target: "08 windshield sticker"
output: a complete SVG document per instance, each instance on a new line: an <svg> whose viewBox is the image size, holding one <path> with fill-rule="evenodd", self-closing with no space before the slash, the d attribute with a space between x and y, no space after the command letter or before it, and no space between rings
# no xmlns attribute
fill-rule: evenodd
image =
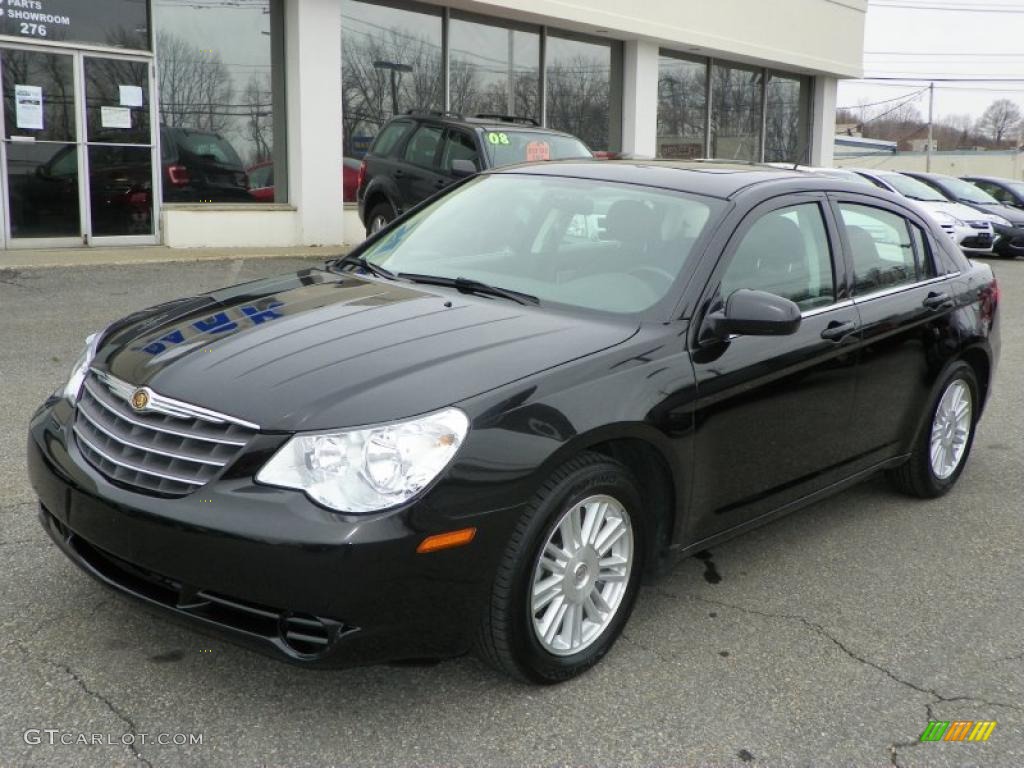
<svg viewBox="0 0 1024 768"><path fill-rule="evenodd" d="M510 140L506 132L488 132L488 142L494 145L510 145Z"/></svg>

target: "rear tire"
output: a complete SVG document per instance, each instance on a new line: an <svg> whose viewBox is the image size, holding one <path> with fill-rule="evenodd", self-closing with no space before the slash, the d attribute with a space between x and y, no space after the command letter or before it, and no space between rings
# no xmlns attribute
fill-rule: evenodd
<svg viewBox="0 0 1024 768"><path fill-rule="evenodd" d="M623 464L598 454L584 453L555 470L526 507L511 537L497 572L476 640L476 654L493 667L523 681L545 684L567 681L597 663L613 645L629 617L638 592L643 569L648 527L634 479Z"/></svg>
<svg viewBox="0 0 1024 768"><path fill-rule="evenodd" d="M372 207L367 218L366 233L368 237L374 234L395 219L396 215L393 207L386 201L381 201Z"/></svg>
<svg viewBox="0 0 1024 768"><path fill-rule="evenodd" d="M957 481L969 457L979 413L978 383L973 368L965 362L959 361L948 371L930 407L928 419L921 431L909 459L902 465L889 471L888 476L897 489L909 495L925 498L935 498L948 492Z"/></svg>

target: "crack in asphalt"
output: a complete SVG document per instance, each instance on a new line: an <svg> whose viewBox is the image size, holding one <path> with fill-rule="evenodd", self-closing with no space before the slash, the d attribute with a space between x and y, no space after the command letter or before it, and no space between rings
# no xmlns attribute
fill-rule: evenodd
<svg viewBox="0 0 1024 768"><path fill-rule="evenodd" d="M922 686L898 676L889 669L856 653L830 632L822 625L805 617L793 614L767 612L718 600L714 600L694 595L680 595L659 587L652 587L655 593L668 598L678 600L691 600L720 607L733 609L744 613L777 620L782 620L801 624L832 643L852 660L877 670L898 684L933 699L925 704L928 721L937 719L933 711L933 705L955 702L974 702L989 706L1024 711L1024 707L1009 703L992 701L968 695L946 696L933 689ZM899 767L898 750L917 746L920 741L901 743L893 743L888 746L891 765ZM1023 653L1016 658L1024 657Z"/></svg>
<svg viewBox="0 0 1024 768"><path fill-rule="evenodd" d="M48 665L68 675L87 696L103 704L108 710L130 728L128 733L136 734L140 732L133 719L127 714L108 697L100 692L92 689L79 675L76 671L66 664L46 657L34 654L19 641L15 640L11 644L30 660ZM137 760L149 768L153 768L153 764L140 753L134 743L124 744Z"/></svg>

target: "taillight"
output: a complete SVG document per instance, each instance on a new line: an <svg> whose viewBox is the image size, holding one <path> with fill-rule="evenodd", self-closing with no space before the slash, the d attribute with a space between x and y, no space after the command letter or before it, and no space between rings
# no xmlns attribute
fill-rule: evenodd
<svg viewBox="0 0 1024 768"><path fill-rule="evenodd" d="M167 167L167 174L169 182L174 186L181 187L188 185L190 182L190 174L187 168L182 165L171 165Z"/></svg>
<svg viewBox="0 0 1024 768"><path fill-rule="evenodd" d="M365 158L361 161L358 173L356 187L357 192L362 189L364 184L367 170L367 163Z"/></svg>
<svg viewBox="0 0 1024 768"><path fill-rule="evenodd" d="M992 321L998 306L1001 292L997 279L993 277L990 283L980 290L981 317L983 321L988 322Z"/></svg>

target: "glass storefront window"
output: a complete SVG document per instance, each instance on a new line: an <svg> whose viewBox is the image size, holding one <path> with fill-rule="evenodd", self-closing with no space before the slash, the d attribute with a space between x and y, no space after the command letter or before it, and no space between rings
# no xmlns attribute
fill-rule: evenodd
<svg viewBox="0 0 1024 768"><path fill-rule="evenodd" d="M442 52L442 13L437 9L413 7L405 3L386 4L363 2L359 0L342 0L342 81L343 147L345 156L359 158L365 153L383 124L393 116L409 110L442 110L444 106L444 64Z"/></svg>
<svg viewBox="0 0 1024 768"><path fill-rule="evenodd" d="M757 161L761 159L761 129L763 73L761 69L714 62L711 68L712 85L711 140L711 157L745 161Z"/></svg>
<svg viewBox="0 0 1024 768"><path fill-rule="evenodd" d="M770 72L767 85L767 106L765 128L765 162L806 162L809 153L810 115L810 77Z"/></svg>
<svg viewBox="0 0 1024 768"><path fill-rule="evenodd" d="M547 37L546 59L546 124L550 127L571 133L582 139L592 150L617 152L621 149L622 69L622 48L619 42L587 40L552 32Z"/></svg>
<svg viewBox="0 0 1024 768"><path fill-rule="evenodd" d="M153 5L160 102L159 106L163 199L166 203L232 203L287 202L286 188L253 187L250 175L260 170L260 176L286 179L283 146L275 146L274 120L283 120L282 70L274 53L281 33L281 0L248 0L236 3L197 4L192 0L163 0Z"/></svg>
<svg viewBox="0 0 1024 768"><path fill-rule="evenodd" d="M675 55L663 53L659 59L657 143L657 157L676 159L692 159L702 157L706 154L707 80L707 61L684 58Z"/></svg>
<svg viewBox="0 0 1024 768"><path fill-rule="evenodd" d="M540 32L509 28L452 17L449 28L450 65L450 102L452 111L465 115L473 115L483 113L520 116L540 120Z"/></svg>

